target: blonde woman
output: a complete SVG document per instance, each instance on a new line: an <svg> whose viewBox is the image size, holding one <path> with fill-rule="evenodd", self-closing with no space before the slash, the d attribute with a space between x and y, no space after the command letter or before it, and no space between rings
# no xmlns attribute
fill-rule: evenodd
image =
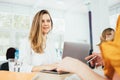
<svg viewBox="0 0 120 80"><path fill-rule="evenodd" d="M23 67L22 65L21 71L27 72L31 72L40 71L45 69L46 70L50 70L55 69L57 64L56 63L59 59L58 60L57 54L55 50L54 41L53 42L51 35L50 37L50 33L53 27L53 22L51 17L48 11L46 10L42 10L38 12L37 13L35 16L33 20L32 25L29 36L29 40L24 41L21 45L20 48L20 57L19 61L20 59L23 63Z"/></svg>

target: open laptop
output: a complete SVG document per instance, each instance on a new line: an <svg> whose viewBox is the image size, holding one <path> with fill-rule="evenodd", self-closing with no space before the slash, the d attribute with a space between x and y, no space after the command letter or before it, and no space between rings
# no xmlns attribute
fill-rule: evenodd
<svg viewBox="0 0 120 80"><path fill-rule="evenodd" d="M70 57L78 59L87 64L86 62L87 62L85 59L85 57L89 55L90 45L86 43L82 43L70 42L64 42L64 45L62 58L69 56Z"/></svg>
<svg viewBox="0 0 120 80"><path fill-rule="evenodd" d="M62 58L67 57L67 56L72 57L78 59L87 64L85 59L84 58L89 55L89 44L82 43L68 42L64 42L64 46ZM42 70L41 72L55 74L60 74L55 70ZM61 74L65 74L70 72L64 72Z"/></svg>

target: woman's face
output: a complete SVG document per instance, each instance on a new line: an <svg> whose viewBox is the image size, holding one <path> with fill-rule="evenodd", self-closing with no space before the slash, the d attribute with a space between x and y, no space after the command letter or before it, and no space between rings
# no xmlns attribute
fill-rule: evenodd
<svg viewBox="0 0 120 80"><path fill-rule="evenodd" d="M42 31L44 35L48 33L51 29L51 23L50 16L47 14L43 14L42 19Z"/></svg>
<svg viewBox="0 0 120 80"><path fill-rule="evenodd" d="M110 41L114 39L114 31L111 31L110 34L106 34L106 41Z"/></svg>

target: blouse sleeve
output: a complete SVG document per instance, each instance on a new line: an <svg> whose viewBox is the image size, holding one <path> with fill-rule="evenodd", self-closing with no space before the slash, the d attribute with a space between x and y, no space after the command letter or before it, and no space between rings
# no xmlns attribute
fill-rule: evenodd
<svg viewBox="0 0 120 80"><path fill-rule="evenodd" d="M31 50L30 45L28 40L23 40L21 44L20 43L19 52L20 52L19 55L19 60L23 63L21 68L21 72L31 72L33 66L31 64L31 58L32 54L31 56Z"/></svg>

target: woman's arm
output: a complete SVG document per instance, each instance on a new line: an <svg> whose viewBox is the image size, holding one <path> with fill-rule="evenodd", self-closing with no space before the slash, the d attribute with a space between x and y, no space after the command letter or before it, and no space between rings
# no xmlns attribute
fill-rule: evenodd
<svg viewBox="0 0 120 80"><path fill-rule="evenodd" d="M19 61L21 61L23 63L21 67L21 72L31 72L33 66L29 64L31 64L31 58L32 54L30 45L28 39L23 39L19 47Z"/></svg>
<svg viewBox="0 0 120 80"><path fill-rule="evenodd" d="M29 41L28 39L24 39L21 43L19 47L19 60L23 62L23 63L30 64L31 64L31 62L32 50L30 46Z"/></svg>
<svg viewBox="0 0 120 80"><path fill-rule="evenodd" d="M58 64L59 63L53 63L55 64L43 65L39 66L35 66L32 68L32 72L38 72L44 70L52 70L56 69L56 68Z"/></svg>
<svg viewBox="0 0 120 80"><path fill-rule="evenodd" d="M60 72L65 71L74 73L79 75L81 79L86 80L107 80L107 79L99 75L90 69L87 65L80 61L76 59L68 57L67 57L63 59L60 63L57 68L57 71Z"/></svg>

